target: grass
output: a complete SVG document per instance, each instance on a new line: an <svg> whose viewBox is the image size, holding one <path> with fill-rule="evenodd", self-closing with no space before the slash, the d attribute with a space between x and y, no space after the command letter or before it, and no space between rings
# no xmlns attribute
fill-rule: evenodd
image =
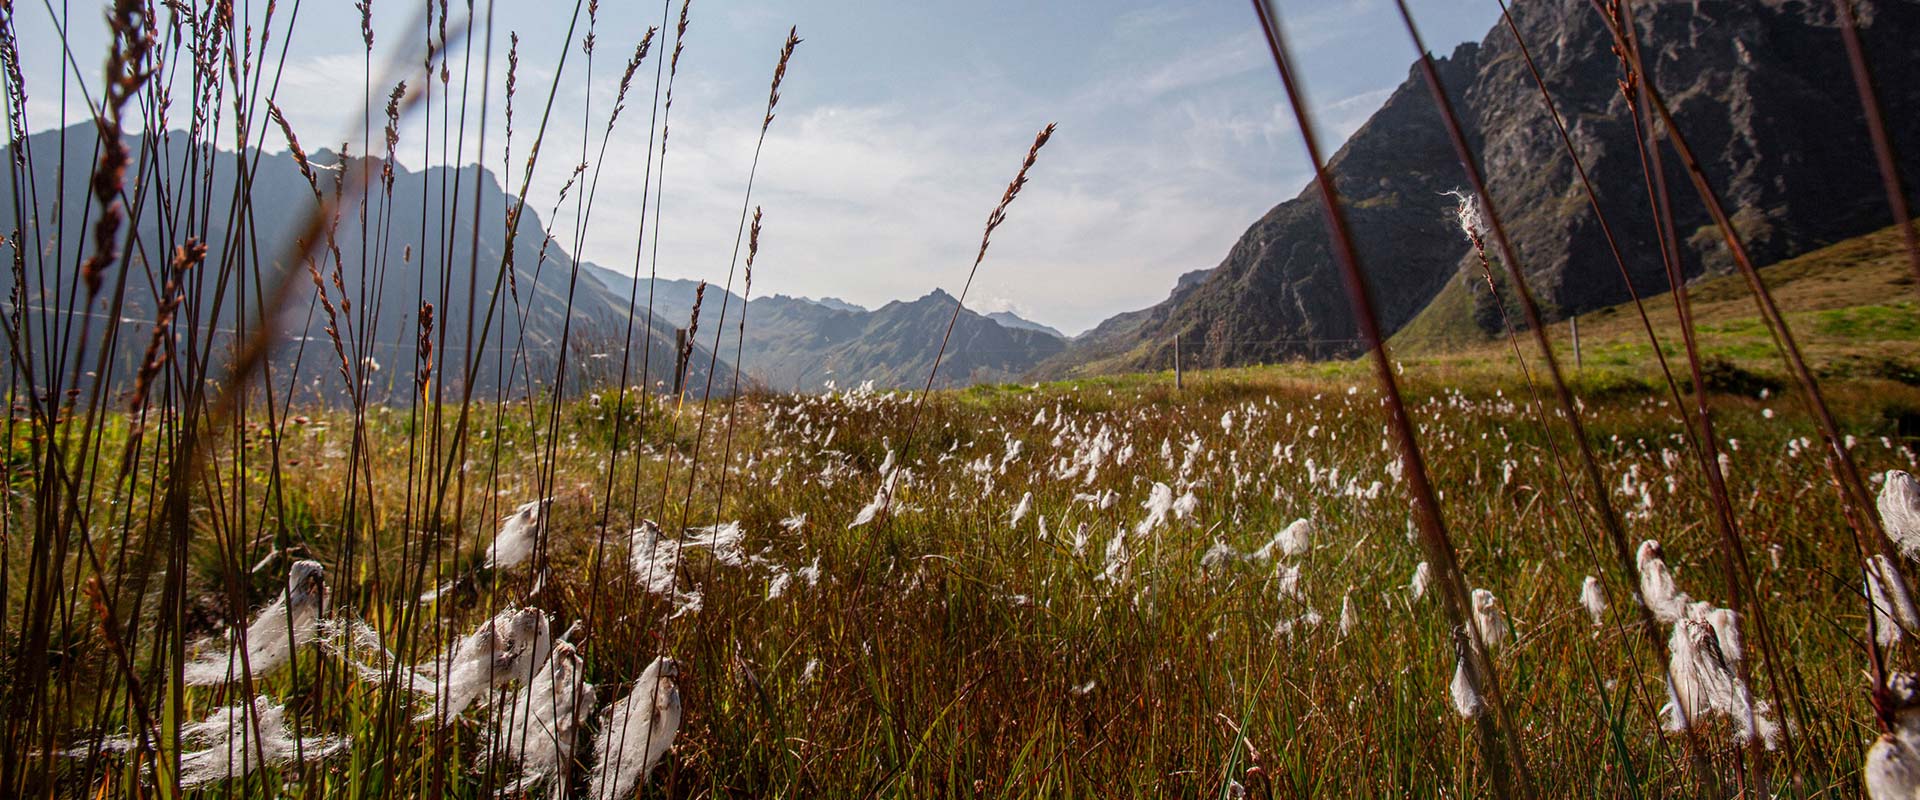
<svg viewBox="0 0 1920 800"><path fill-rule="evenodd" d="M362 547L441 551L427 581L453 575L491 533L494 516L535 495L534 475L551 466L558 503L544 535L550 585L537 597L558 621L586 617L596 595L603 604L585 648L591 682L630 680L658 646L686 663L687 724L655 790L673 796L839 793L1002 795L1214 794L1258 765L1277 793L1476 794L1486 791L1463 727L1445 705L1452 653L1432 597L1413 602L1405 587L1418 559L1382 450L1372 391L1299 378L1199 374L1184 394L1147 377L937 394L925 409L925 446L896 460L910 471L892 522L848 530L910 410L900 394L758 398L742 406L731 499L717 504L711 479L660 506L602 508L597 496L608 454L608 408L569 404L552 464L524 447L539 431L508 422L483 447L488 456L463 488L466 513L435 534L382 525ZM1555 767L1534 777L1547 794L1697 794L1718 777L1689 768L1682 739L1660 736L1652 716L1662 697L1659 669L1623 627L1626 586L1594 560L1592 522L1566 502L1543 433L1512 382L1465 391L1415 378L1412 391L1467 576L1504 598L1519 639L1497 658L1529 752ZM1747 766L1796 793L1849 785L1873 725L1863 702L1850 546L1830 522L1839 515L1821 465L1798 440L1813 431L1788 400L1718 398L1742 520L1790 662L1812 703L1790 754ZM1653 395L1624 393L1589 406L1610 479L1645 488L1620 494L1633 536L1662 539L1685 590L1712 599L1724 585L1695 468L1665 461L1678 429ZM668 603L632 588L621 543L595 562L597 519L639 513L665 520L741 521L754 562L738 568L689 556L683 584L704 594L704 609L651 631ZM341 563L342 419L324 417L277 433L286 470L248 470L235 493L284 497L284 510L263 523L324 564ZM456 768L485 747L474 727L451 729L451 764L424 757L438 733L413 724L385 749L249 778L247 789L333 796L377 774L384 792L484 796L488 775ZM302 727L372 740L389 697L311 653L298 668L259 682L267 695L302 699ZM1886 420L1893 409L1920 407L1920 391L1878 381L1845 381L1830 387L1869 468L1911 468L1911 452ZM400 563L382 557L337 582L342 606L397 640L398 614L418 592ZM1299 559L1301 595L1280 597L1273 564L1243 560L1203 570L1200 556L1218 541L1250 553L1297 516L1315 522L1314 548ZM1107 544L1146 515L1140 505L1154 481L1196 496L1194 514L1131 540L1124 578L1105 580ZM523 570L426 611L438 630L461 631L532 584ZM374 413L367 433L376 477L404 473L410 428L394 413ZM653 486L690 440L630 446L614 482ZM221 596L220 526L195 522L191 595ZM1616 611L1596 630L1575 603L1583 575L1603 575ZM1113 449L1093 479L1062 473L1105 432ZM373 519L404 517L400 481L376 480ZM105 670L98 641L79 632L67 670ZM769 600L768 580L817 562L822 577ZM88 689L54 690L75 732L86 727ZM1712 771L1729 775L1744 752L1710 739ZM226 700L225 691L188 691L187 717ZM255 605L274 591L280 559L250 582ZM49 779L72 790L78 762L68 762ZM1011 509L1031 491L1032 513L1012 526ZM1356 627L1340 633L1342 600L1351 599ZM214 601L199 628L230 614ZM1076 495L1116 494L1108 509Z"/></svg>
<svg viewBox="0 0 1920 800"><path fill-rule="evenodd" d="M626 387L526 383L467 400L446 387L449 371L515 350L488 310L478 339L450 349L445 334L477 318L445 295L455 263L425 266L440 269L439 326L419 330L415 408L370 403L362 390L337 407L291 407L247 393L279 384L247 369L225 385L205 377L264 360L271 327L237 331L234 351L193 348L204 291L140 275L188 309L141 369L156 394L122 406L110 379L79 370L92 331L66 315L35 331L17 312L5 320L15 371L0 512L0 697L7 711L0 789L20 796L171 797L184 726L256 696L285 707L292 731L351 740L343 755L286 759L185 793L211 797L498 797L515 776L506 690L449 724L415 719L435 705L349 663L390 666L374 648L302 647L290 666L220 687L185 686L178 668L279 595L297 559L325 564L335 621L357 621L403 664L423 664L509 604L537 606L559 630L576 620L585 676L606 700L625 695L658 655L676 658L685 721L641 796L1088 797L1373 795L1482 797L1497 790L1471 730L1449 704L1457 651L1437 597L1408 589L1418 563L1400 469L1365 362L1272 365L1191 373L1180 390L1165 372L912 395L856 389L818 396L668 397ZM1747 652L1754 692L1791 731L1781 752L1740 747L1724 719L1702 719L1691 737L1662 732L1663 666L1633 625L1632 577L1610 566L1561 421L1537 410L1505 344L1448 327L1464 292L1401 333L1396 364L1466 580L1501 597L1516 637L1494 655L1515 742L1542 796L1850 795L1877 725L1868 702L1857 554L1810 419L1790 394L1741 282L1716 277L1692 289L1734 513L1777 648ZM1865 470L1913 469L1920 426L1920 324L1891 230L1768 267L1764 274L1822 376L1828 399ZM1692 458L1637 321L1618 307L1582 316L1584 364L1570 373L1607 487L1632 539L1659 539L1684 591L1716 605L1734 602L1703 466ZM126 102L164 104L162 65L219 84L221 62L266 58L198 35L182 56L149 51L138 3L117 4L108 131ZM365 389L373 341L344 305L350 294L338 253L310 271L332 324L319 369ZM551 497L529 562L491 571L479 565L512 508ZM635 572L630 532L652 520L686 548L665 590ZM306 244L343 241L355 221L344 168L330 193L316 178ZM97 241L115 240L124 154L106 149L95 190ZM130 277L109 246L75 253L88 293L53 282L54 300L94 306L94 279ZM200 266L272 299L281 265L252 254ZM443 126L470 99L393 92L388 131L419 102ZM689 17L682 4L657 128L662 142ZM693 544L695 530L733 522L744 534L739 553ZM1584 577L1599 576L1612 607L1596 625L1577 601ZM426 76L452 63L445 19L426 39ZM1052 128L1042 132L986 226L993 233ZM1274 555L1275 533L1308 519L1311 547ZM169 8L166 31L236 31L232 19L186 20ZM760 126L764 138L796 35L789 32ZM100 748L103 737L156 734L155 750ZM541 116L517 192L523 206L546 125ZM60 252L33 260L40 285L68 269ZM583 221L597 187L598 165L572 198ZM596 4L589 5L580 54L591 74ZM627 64L613 108L622 106L650 37ZM525 276L502 259L492 297ZM756 207L742 286L749 286L761 218ZM56 354L28 352L27 335L51 335ZM25 131L23 98L9 94L10 123ZM82 229L35 230L54 241L81 240ZM12 50L11 16L0 19L0 56ZM1676 346L1676 324L1657 320L1663 348ZM234 86L235 113L259 110ZM394 220L358 220L383 238Z"/></svg>

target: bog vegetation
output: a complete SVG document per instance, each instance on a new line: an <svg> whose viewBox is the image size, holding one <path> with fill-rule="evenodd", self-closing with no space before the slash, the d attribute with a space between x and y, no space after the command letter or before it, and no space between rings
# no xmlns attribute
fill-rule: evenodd
<svg viewBox="0 0 1920 800"><path fill-rule="evenodd" d="M443 797L1593 795L1840 794L1911 791L1920 769L1911 559L1920 553L1920 483L1914 482L1920 399L1907 349L1916 318L1898 228L1763 272L1742 261L1740 277L1589 318L1588 366L1561 364L1523 282L1485 190L1463 191L1461 221L1487 275L1515 296L1509 339L1438 351L1407 340L1351 363L1156 375L945 392L846 385L818 395L758 394L695 342L742 321L738 309L696 307L672 374L706 357L703 385L657 382L645 364L589 385L520 372L478 392L474 370L519 346L486 335L541 278L511 257L402 261L393 270L464 271L495 300L466 307L422 295L410 363L379 363L350 298L364 294L339 242L444 219L384 220L382 159L331 167L309 161L261 78L290 17L121 0L97 101L99 141L89 196L55 214L32 212L35 169L12 5L0 13L16 195L7 332L13 411L5 426L0 792L12 796ZM496 224L517 237L537 160L556 157L510 38L507 73L445 93L470 48L502 44L481 18L434 5L379 74L371 12L362 4L369 103L390 97L359 148L392 161L402 119L506 102L516 202ZM316 210L261 246L204 225L205 201L156 150L169 119L202 149L233 130L272 131L299 157ZM657 204L690 7L668 5L617 76L617 103L584 121L610 134L655 67L646 193ZM1648 120L1650 150L1688 158L1656 95L1639 82L1629 18L1610 3L1629 98ZM309 286L328 338L285 367L275 314ZM976 272L1053 131L1036 136L970 255ZM748 189L740 208L739 286L750 293L764 223ZM1368 294L1328 182L1329 227L1364 318ZM772 42L763 139L800 39ZM592 63L598 4L577 7L567 56ZM583 142L570 201L590 209L600 155ZM145 326L122 328L128 284L155 289ZM1286 88L1296 90L1279 26L1256 4ZM291 400L318 371L343 389L328 403ZM383 368L414 384L391 403L367 399ZM184 221L157 234L140 225L149 203ZM1773 294L1827 298L1781 314ZM112 355L121 336L136 341L130 370ZM427 156L458 163L464 142Z"/></svg>

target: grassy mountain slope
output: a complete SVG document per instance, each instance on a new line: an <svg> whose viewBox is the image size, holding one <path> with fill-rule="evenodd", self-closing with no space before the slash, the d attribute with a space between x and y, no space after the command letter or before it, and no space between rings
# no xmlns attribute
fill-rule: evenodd
<svg viewBox="0 0 1920 800"><path fill-rule="evenodd" d="M1889 227L1762 268L1759 272L1786 316L1790 329L1817 369L1832 374L1894 375L1920 364L1920 300L1897 227ZM1778 372L1782 365L1743 276L1724 275L1698 281L1688 289L1703 353L1760 372ZM1657 377L1657 366L1637 312L1630 301L1578 316L1582 362L1588 368L1643 373L1643 377ZM1390 343L1398 356L1455 364L1512 358L1507 340L1458 326L1415 324L1395 336ZM1644 297L1644 305L1668 357L1685 356L1671 297L1665 293ZM1572 363L1570 326L1556 323L1550 332L1565 361Z"/></svg>

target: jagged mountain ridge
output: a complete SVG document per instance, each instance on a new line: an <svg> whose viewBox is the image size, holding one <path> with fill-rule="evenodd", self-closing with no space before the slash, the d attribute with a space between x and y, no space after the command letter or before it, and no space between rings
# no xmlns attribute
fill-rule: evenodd
<svg viewBox="0 0 1920 800"><path fill-rule="evenodd" d="M950 387L1015 378L1065 348L1065 338L1045 330L1003 322L968 309L953 321L955 298L940 289L912 301L896 301L871 310L833 299L819 300L781 295L752 298L745 306L745 342L740 342L742 297L709 283L702 304L697 337L704 347L717 347L722 359L731 360L739 353L743 377L757 386L781 391L819 391L830 381L843 388L869 381L882 388L923 387L949 321L955 326L935 384ZM690 318L697 280L653 279L655 324L685 328ZM617 295L635 292L639 316L646 314L649 283L600 266L586 263L582 269Z"/></svg>
<svg viewBox="0 0 1920 800"><path fill-rule="evenodd" d="M1885 226L1889 215L1830 4L1781 1L1665 0L1637 4L1641 39L1650 70L1758 263L1766 264ZM1034 372L1043 377L1169 368L1177 336L1188 365L1215 366L1351 356L1362 347L1327 239L1317 191L1310 186L1254 223L1213 270L1184 276L1166 302L1105 321ZM1388 332L1409 326L1425 336L1484 336L1500 318L1452 215L1456 201L1445 193L1467 185L1425 83L1413 72L1330 160ZM1628 291L1511 33L1501 23L1482 42L1462 44L1436 64L1486 173L1530 284L1553 319L1626 300ZM1651 294L1666 287L1630 116L1615 84L1620 71L1604 26L1587 0L1535 0L1514 5L1516 19L1573 139L1623 251L1634 288ZM1919 72L1920 5L1906 0L1860 3L1861 30L1899 153L1920 153L1920 128L1899 123L1920 114L1920 85L1904 78ZM1676 157L1664 160L1682 239L1682 268L1689 277L1726 271L1732 264Z"/></svg>
<svg viewBox="0 0 1920 800"><path fill-rule="evenodd" d="M984 317L1009 328L1031 330L1047 334L1058 338L1065 339L1069 338L1062 332L1050 326L1024 318L1009 310L987 313Z"/></svg>
<svg viewBox="0 0 1920 800"><path fill-rule="evenodd" d="M476 398L515 396L551 387L564 363L570 391L618 383L622 338L632 334L631 382L638 384L645 325L627 323L625 294L616 296L589 280L571 282L572 260L555 242L544 245L542 224L530 202L514 241L511 279L499 270L507 247L506 212L512 200L491 173L476 166L411 170L395 163L391 194L380 189L381 163L320 150L310 154L322 191L331 192L342 170L367 169L372 176L368 236L362 239L357 203L343 209L336 230L340 283L334 284L335 259L323 246L314 253L352 369L365 377L370 401L405 403L416 397L421 303L435 304L432 380L439 395L459 392L471 367ZM48 243L23 253L25 329L38 339L25 343L39 375L49 374L54 352L69 372L76 360L58 334L82 313L104 318L124 274L120 329L108 361L110 390L127 390L149 341L168 254L190 235L207 239L207 261L188 275L184 303L173 324L178 347L209 353L212 380L220 379L241 325L257 326L256 273L274 270L290 236L315 210L314 194L291 154L251 150L245 203L237 203L239 154L192 144L184 132L123 139L135 159L124 185L132 246L108 275L104 291L88 305L72 279L60 279L93 245L75 221L58 236L57 213L92 207L88 184L99 141L91 122L31 135L24 146L33 155L28 208L16 209L11 192L0 196L0 221L25 240ZM301 263L286 303L273 322L282 340L270 360L277 386L301 397L340 401L346 386L318 291ZM649 374L654 384L669 379L673 363L671 326L652 337ZM80 359L91 372L104 338L97 326ZM140 164L165 164L170 191L162 195L160 179ZM205 194L196 203L182 190L184 174ZM0 270L0 289L11 293L16 282L10 271ZM707 359L699 358L690 381L702 386ZM468 348L469 329L476 342L485 331L485 345ZM221 264L236 265L223 285ZM378 234L383 216L391 220L385 237ZM479 209L471 210L478 181ZM175 383L197 378L174 374Z"/></svg>

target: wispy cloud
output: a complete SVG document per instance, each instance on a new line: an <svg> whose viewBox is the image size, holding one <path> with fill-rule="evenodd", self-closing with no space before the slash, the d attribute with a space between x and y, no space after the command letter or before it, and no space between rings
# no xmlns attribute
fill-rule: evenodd
<svg viewBox="0 0 1920 800"><path fill-rule="evenodd" d="M986 217L1039 126L1053 120L1061 126L996 240L975 286L975 306L1009 309L1071 331L1164 298L1178 274L1216 264L1251 222L1304 185L1294 128L1262 43L1243 7L1182 2L1087 2L1062 5L851 6L790 1L696 13L675 96L658 240L662 275L720 280L727 274L774 49L791 23L804 37L763 155L753 202L767 211L755 292L841 297L868 305L960 287ZM506 31L521 33L521 66L512 163L501 181L516 190L552 85L558 87L528 205L545 214L576 162L595 158L620 68L653 15L602 15L591 82L577 41L565 51L566 15L530 4L500 9L490 70L476 56L459 159L502 172ZM1383 0L1281 0L1288 32L1304 55L1306 77L1326 132L1343 137L1358 127L1405 75L1411 54ZM356 18L349 14L303 17L281 78L278 101L310 150L353 136L356 150L378 149L386 86L371 86L372 142L359 142L363 68ZM643 69L602 165L590 223L575 243L573 205L549 222L559 242L612 269L634 270L638 232L654 225L642 202L649 177L648 150L652 64ZM62 54L43 20L22 17L31 112L39 129L54 124ZM399 158L413 168L450 159L442 144L461 112L439 104L464 92L458 68L449 87L431 82L436 102L404 125ZM1416 0L1435 42L1480 35L1492 13L1461 14L1448 0ZM98 18L75 19L69 42L78 53L105 47ZM399 46L405 14L386 6L376 11L383 49ZM480 75L489 76L485 151L480 153ZM672 50L670 27L656 43L655 60ZM274 150L284 147L276 131L254 136ZM561 52L569 52L565 75L554 76ZM476 31L468 46L485 48L485 31Z"/></svg>

